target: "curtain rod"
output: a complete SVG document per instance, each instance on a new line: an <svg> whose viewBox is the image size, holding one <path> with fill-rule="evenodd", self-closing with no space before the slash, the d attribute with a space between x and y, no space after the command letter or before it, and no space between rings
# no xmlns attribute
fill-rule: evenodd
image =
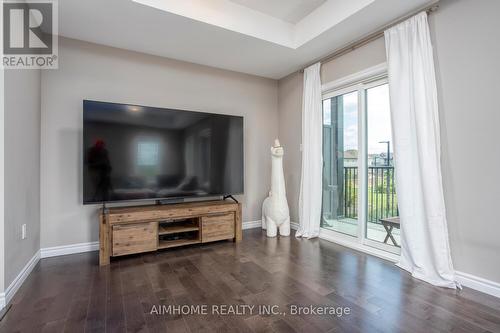
<svg viewBox="0 0 500 333"><path fill-rule="evenodd" d="M409 13L404 16L392 21L380 28L374 32L368 34L355 41L350 43L345 46L340 48L326 56L309 64L303 68L297 72L303 73L304 69L318 62L324 63L339 57L354 50L375 40L383 36L384 35L384 31L400 23L421 12L425 11L429 14L435 12L439 7L438 0L430 5L420 8Z"/></svg>

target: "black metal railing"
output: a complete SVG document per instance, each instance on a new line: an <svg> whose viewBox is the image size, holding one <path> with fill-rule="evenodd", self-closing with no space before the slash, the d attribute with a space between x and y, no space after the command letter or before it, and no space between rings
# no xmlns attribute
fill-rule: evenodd
<svg viewBox="0 0 500 333"><path fill-rule="evenodd" d="M395 188L394 166L369 166L367 176L368 189L367 193L368 199L367 216L368 222L379 223L379 219L389 217L398 216L397 198ZM358 167L344 167L344 216L348 218L357 218L358 175Z"/></svg>
<svg viewBox="0 0 500 333"><path fill-rule="evenodd" d="M358 194L358 167L344 167L344 196L343 200L344 204L344 216L348 218L357 218L357 214L358 202L357 198Z"/></svg>

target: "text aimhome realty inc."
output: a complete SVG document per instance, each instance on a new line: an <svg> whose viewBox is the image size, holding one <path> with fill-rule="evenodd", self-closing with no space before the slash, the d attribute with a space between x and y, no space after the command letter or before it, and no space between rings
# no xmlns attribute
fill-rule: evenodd
<svg viewBox="0 0 500 333"><path fill-rule="evenodd" d="M198 304L196 305L153 305L150 311L150 315L220 315L224 316L229 315L245 316L254 315L280 315L284 316L289 315L325 315L339 317L351 314L351 309L347 307L324 305L288 305L285 310L278 305L256 305L234 304Z"/></svg>

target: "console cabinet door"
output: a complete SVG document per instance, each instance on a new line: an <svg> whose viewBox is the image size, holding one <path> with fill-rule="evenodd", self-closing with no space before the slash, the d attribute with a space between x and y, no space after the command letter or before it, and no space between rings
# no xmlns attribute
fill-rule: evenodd
<svg viewBox="0 0 500 333"><path fill-rule="evenodd" d="M114 225L112 228L112 255L117 256L145 252L158 250L157 249L158 234L157 229L158 224L155 222L151 222L147 223L128 224L118 225Z"/></svg>
<svg viewBox="0 0 500 333"><path fill-rule="evenodd" d="M235 237L235 217L233 212L219 215L205 216L202 217L202 242L208 242L227 239L231 239Z"/></svg>

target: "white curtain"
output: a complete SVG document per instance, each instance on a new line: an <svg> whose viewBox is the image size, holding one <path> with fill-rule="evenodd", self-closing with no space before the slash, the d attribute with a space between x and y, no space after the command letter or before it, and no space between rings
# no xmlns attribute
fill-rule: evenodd
<svg viewBox="0 0 500 333"><path fill-rule="evenodd" d="M321 217L322 191L322 98L320 72L320 63L317 63L305 69L304 73L303 90L302 123L302 161L301 180L299 200L299 219L300 225L296 233L296 237L314 238L319 236Z"/></svg>
<svg viewBox="0 0 500 333"><path fill-rule="evenodd" d="M415 277L438 286L453 288L459 286L455 281L455 275L450 254L449 242L440 161L440 136L437 95L433 54L426 12L415 16L400 24L385 31L386 50L388 63L392 126L394 141L394 154L396 173L396 184L401 225L401 254L398 266L408 271Z"/></svg>

